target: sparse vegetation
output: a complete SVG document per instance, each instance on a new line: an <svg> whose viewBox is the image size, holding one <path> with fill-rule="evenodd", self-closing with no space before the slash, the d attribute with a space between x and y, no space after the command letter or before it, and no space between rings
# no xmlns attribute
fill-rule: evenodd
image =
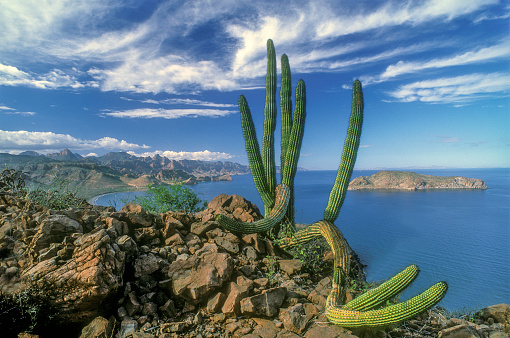
<svg viewBox="0 0 510 338"><path fill-rule="evenodd" d="M5 164L5 168L0 174L0 192L10 192L14 194L19 196L23 196L26 192L25 187L25 177L26 173L22 171L18 170L10 169Z"/></svg>
<svg viewBox="0 0 510 338"><path fill-rule="evenodd" d="M17 337L18 333L23 332L39 332L45 329L49 324L55 313L54 309L49 306L47 299L43 293L35 288L29 288L14 294L8 295L0 293L0 327L2 328L1 337Z"/></svg>
<svg viewBox="0 0 510 338"><path fill-rule="evenodd" d="M132 202L140 205L147 211L154 214L164 213L170 211L185 211L189 213L192 213L204 210L207 206L207 202L199 198L197 194L190 188L185 186L181 183L176 183L169 186L148 184L145 196L136 197Z"/></svg>
<svg viewBox="0 0 510 338"><path fill-rule="evenodd" d="M50 183L48 187L46 188L39 187L29 190L26 196L27 199L37 204L56 210L62 210L70 208L77 208L85 204L86 200L79 196L79 191L76 189L70 189L68 180L55 177Z"/></svg>

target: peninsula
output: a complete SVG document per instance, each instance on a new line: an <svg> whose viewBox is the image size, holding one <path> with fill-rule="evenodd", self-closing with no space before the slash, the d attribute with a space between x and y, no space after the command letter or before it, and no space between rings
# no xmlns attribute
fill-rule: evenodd
<svg viewBox="0 0 510 338"><path fill-rule="evenodd" d="M418 174L413 172L397 171L381 171L371 176L361 176L352 180L349 185L349 190L383 190L387 189L396 190L406 190L413 191L427 189L478 189L483 190L488 188L484 181L480 179L462 177L458 176L444 177L439 176Z"/></svg>

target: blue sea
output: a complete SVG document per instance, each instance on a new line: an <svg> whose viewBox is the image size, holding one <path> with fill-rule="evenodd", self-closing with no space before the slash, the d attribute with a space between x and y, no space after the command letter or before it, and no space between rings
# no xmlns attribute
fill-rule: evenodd
<svg viewBox="0 0 510 338"><path fill-rule="evenodd" d="M417 264L421 271L417 279L402 295L401 299L410 298L438 281L448 281L449 289L440 305L450 310L477 309L500 303L510 303L510 169L434 169L430 170L412 170L417 173L441 176L462 176L482 179L491 188L487 190L387 191L348 191L345 201L336 224L367 267L367 280L372 281L386 280L411 264ZM308 224L321 220L337 171L303 171L297 173L295 182L296 206L296 222ZM254 185L251 175L241 175L228 182L202 183L192 187L204 199L209 201L220 193L241 195L256 204L263 211L263 205ZM122 201L144 193L120 193L104 195L95 199L95 203L100 205L122 207ZM377 171L362 170L353 172L353 177L372 175Z"/></svg>

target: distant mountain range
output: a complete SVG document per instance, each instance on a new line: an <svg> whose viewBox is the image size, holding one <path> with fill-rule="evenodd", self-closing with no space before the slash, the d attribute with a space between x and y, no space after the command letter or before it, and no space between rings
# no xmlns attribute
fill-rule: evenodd
<svg viewBox="0 0 510 338"><path fill-rule="evenodd" d="M150 157L139 157L123 152L111 152L99 157L86 157L73 153L69 149L65 149L60 152L42 155L34 151L28 151L15 155L0 153L0 164L4 164L8 167L26 172L26 179L27 185L49 186L55 177L68 180L70 188L79 190L84 197L88 198L105 193L125 191L143 190L148 184L168 184L178 182L183 182L187 184L225 180L231 180L231 175L250 174L250 167L232 162L210 162L191 160L173 160L157 155Z"/></svg>

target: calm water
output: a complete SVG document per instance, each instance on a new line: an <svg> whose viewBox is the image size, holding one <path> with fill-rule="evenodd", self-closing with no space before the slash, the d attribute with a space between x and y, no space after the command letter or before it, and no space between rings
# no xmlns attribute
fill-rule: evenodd
<svg viewBox="0 0 510 338"><path fill-rule="evenodd" d="M450 190L410 192L402 191L349 191L336 223L352 247L367 266L367 279L371 281L385 280L411 264L417 264L421 271L419 276L403 295L402 299L410 298L440 280L448 281L449 291L440 305L452 310L464 308L479 308L500 303L510 303L510 169L447 169L441 170L414 170L419 173L443 176L463 176L483 179L491 189L483 191L469 190ZM337 171L308 171L298 173L296 177L296 222L311 223L321 219ZM202 183L192 188L208 201L221 193L241 195L262 208L263 204L254 186L250 175L234 176L231 182ZM109 206L115 200L118 208L122 206L120 199L132 198L136 193L122 193L100 196L95 203ZM353 177L372 174L377 171L354 171Z"/></svg>

